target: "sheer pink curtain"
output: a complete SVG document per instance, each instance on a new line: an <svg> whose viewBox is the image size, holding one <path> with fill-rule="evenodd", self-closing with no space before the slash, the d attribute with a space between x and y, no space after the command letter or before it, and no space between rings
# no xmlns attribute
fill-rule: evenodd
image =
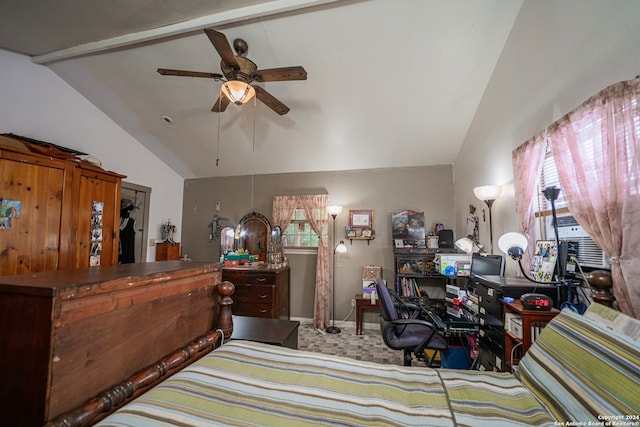
<svg viewBox="0 0 640 427"><path fill-rule="evenodd" d="M533 253L535 242L533 238L533 229L535 221L533 213L534 199L538 178L542 168L546 146L546 139L545 135L539 135L532 138L517 148L512 153L512 159L514 175L515 208L519 231L528 237L528 249L523 256L522 263L523 267L529 266L531 261L531 254ZM516 276L521 276L521 272L518 268Z"/></svg>
<svg viewBox="0 0 640 427"><path fill-rule="evenodd" d="M298 196L275 196L273 199L272 215L273 225L280 227L283 233L292 221L292 217L295 210L298 206Z"/></svg>
<svg viewBox="0 0 640 427"><path fill-rule="evenodd" d="M636 225L640 215L640 149L638 145L640 124L640 78L609 86L553 125L549 130L549 136L560 181L569 209L576 219L612 260L613 291L621 310L635 318L640 318L640 228ZM593 141L594 153L583 150L583 141Z"/></svg>
<svg viewBox="0 0 640 427"><path fill-rule="evenodd" d="M296 196L276 196L273 200L273 217L274 225L278 225L284 231L291 221L292 214L296 208L304 208L305 215L312 229L319 237L317 256L316 279L314 311L314 326L321 329L325 329L330 321L331 281L329 263L330 258L328 238L322 234L323 227L328 224L328 217L326 211L329 199L329 195L300 195Z"/></svg>

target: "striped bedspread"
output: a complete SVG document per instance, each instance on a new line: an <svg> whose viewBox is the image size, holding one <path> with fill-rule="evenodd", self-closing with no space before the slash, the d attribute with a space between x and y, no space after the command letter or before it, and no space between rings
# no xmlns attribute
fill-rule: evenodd
<svg viewBox="0 0 640 427"><path fill-rule="evenodd" d="M180 372L102 421L99 426L279 426L493 426L526 426L553 425L553 420L540 403L511 374L473 372L384 365L243 341L231 341Z"/></svg>

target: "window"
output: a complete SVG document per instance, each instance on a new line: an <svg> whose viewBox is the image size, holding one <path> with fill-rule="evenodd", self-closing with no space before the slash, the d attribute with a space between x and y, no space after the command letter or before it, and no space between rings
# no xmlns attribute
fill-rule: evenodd
<svg viewBox="0 0 640 427"><path fill-rule="evenodd" d="M536 196L534 202L534 211L537 217L542 217L551 215L551 202L546 199L542 193L545 188L554 186L561 189L561 187L558 174L550 146L547 143L542 170L538 182ZM563 193L561 190L555 204L556 210L569 211L566 209L567 204Z"/></svg>
<svg viewBox="0 0 640 427"><path fill-rule="evenodd" d="M554 186L561 189L555 204L558 219L559 239L573 242L577 248L578 258L582 266L597 268L607 268L606 255L598 245L584 231L574 219L568 208L564 193L560 184L558 172L549 143L545 152L542 170L538 180L538 186L534 202L534 211L539 223L534 230L535 240L554 239L554 233L551 202L546 199L542 193L545 188ZM596 166L596 160L603 157L600 151L604 145L600 139L603 133L601 120L597 121L585 120L585 125L578 130L582 152L585 156L586 163ZM638 167L633 165L632 145L626 145L625 152L622 158L626 160L629 173L629 179L635 181ZM630 131L640 135L640 117L635 116ZM630 193L635 194L636 190L634 186L628 186ZM614 118L622 116L619 112L614 114ZM632 106L636 108L635 99Z"/></svg>
<svg viewBox="0 0 640 427"><path fill-rule="evenodd" d="M561 189L558 173L550 146L547 143L542 171L539 179L537 196L534 202L534 212L537 217L551 216L551 203L542 195L542 191L548 187L554 186ZM596 165L596 158L603 158L600 151L604 145L601 139L604 132L602 120L593 121L585 120L584 126L578 130L580 144L587 163ZM622 111L614 111L614 119L618 120L620 126L624 127L628 132L640 135L640 116L634 116L631 126L625 126L623 113L627 113L631 107L634 111L637 107L637 100L633 98L631 106L622 106ZM634 164L634 158L631 144L626 144L625 151L622 158L626 159L630 182L636 182L638 170L638 166ZM558 198L555 202L555 206L558 213L568 213L567 203L563 192L561 190ZM635 186L628 186L631 195L635 195L636 191Z"/></svg>
<svg viewBox="0 0 640 427"><path fill-rule="evenodd" d="M306 217L304 210L300 208L296 208L292 216L292 221L283 234L283 246L287 247L302 248L317 248L319 239L317 234L313 230ZM322 215L326 216L326 212L323 208L314 210L314 215L322 216ZM324 224L322 232L324 237L328 235L328 225Z"/></svg>

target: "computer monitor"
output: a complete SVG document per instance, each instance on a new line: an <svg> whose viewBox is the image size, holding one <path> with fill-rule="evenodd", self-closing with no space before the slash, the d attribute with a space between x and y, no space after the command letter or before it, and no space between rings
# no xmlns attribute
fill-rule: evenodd
<svg viewBox="0 0 640 427"><path fill-rule="evenodd" d="M471 272L471 276L480 275L491 275L504 276L505 264L504 257L500 255L475 253L472 255Z"/></svg>

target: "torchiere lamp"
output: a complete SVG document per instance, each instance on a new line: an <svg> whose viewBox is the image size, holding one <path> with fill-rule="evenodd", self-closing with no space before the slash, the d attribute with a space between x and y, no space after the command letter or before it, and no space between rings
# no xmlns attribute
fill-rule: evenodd
<svg viewBox="0 0 640 427"><path fill-rule="evenodd" d="M492 218L492 206L495 200L500 196L502 191L502 187L497 185L485 185L485 186L474 187L474 195L480 200L484 201L488 207L489 211L490 242L490 253L493 254L493 241Z"/></svg>
<svg viewBox="0 0 640 427"><path fill-rule="evenodd" d="M332 286L332 325L326 328L325 332L332 334L337 334L341 333L341 329L335 326L335 280L336 258L336 253L343 253L347 251L346 246L342 240L337 246L335 245L336 237L336 218L342 210L342 206L331 205L327 207L327 212L333 217L333 236L332 240L333 252Z"/></svg>

